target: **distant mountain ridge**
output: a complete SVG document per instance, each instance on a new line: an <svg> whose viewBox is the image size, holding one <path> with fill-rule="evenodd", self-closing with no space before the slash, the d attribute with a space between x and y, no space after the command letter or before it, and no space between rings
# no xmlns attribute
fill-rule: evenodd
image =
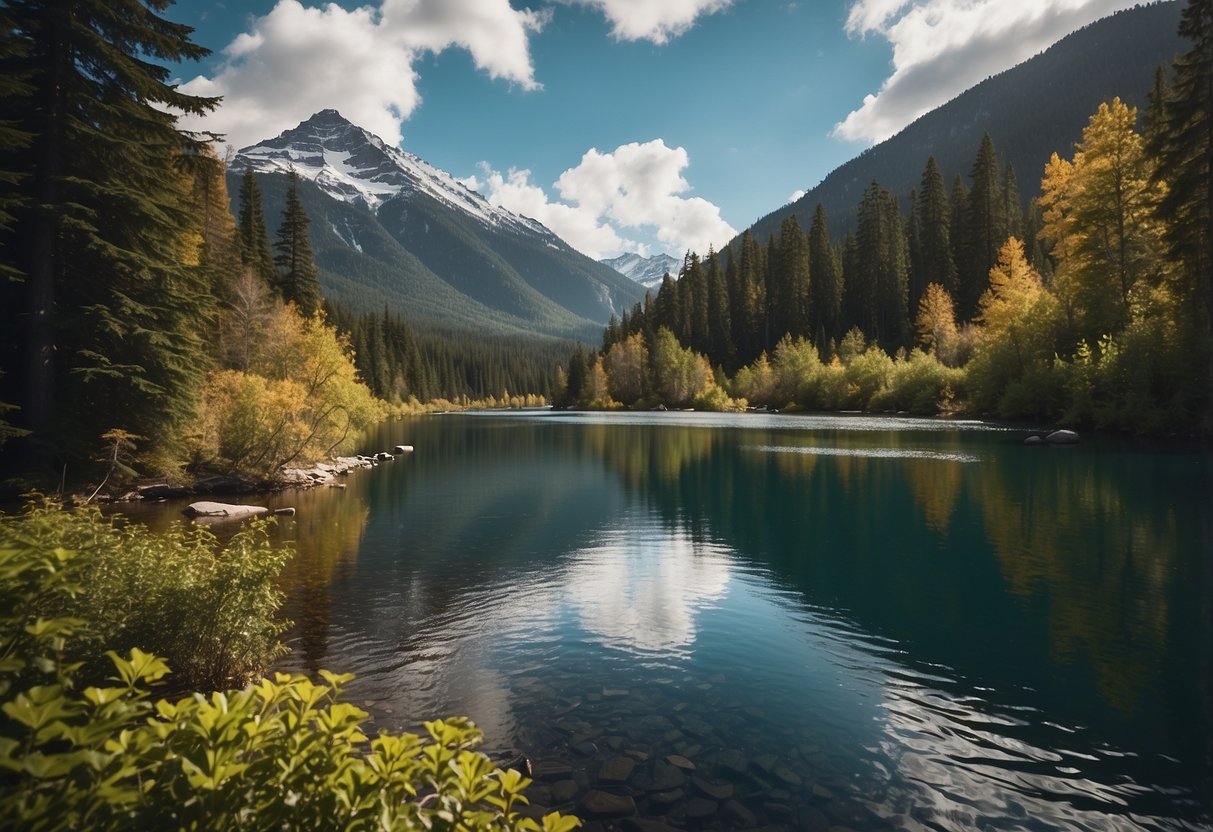
<svg viewBox="0 0 1213 832"><path fill-rule="evenodd" d="M626 253L615 258L605 259L600 262L614 269L625 276L637 282L647 289L655 290L660 286L666 272L677 278L682 265L682 261L668 254L660 253L647 257L634 253Z"/></svg>
<svg viewBox="0 0 1213 832"><path fill-rule="evenodd" d="M873 178L900 197L905 211L905 197L918 185L928 157L934 154L949 187L957 174L967 178L984 132L990 133L1002 164L1013 165L1023 200L1037 196L1044 166L1053 151L1069 157L1087 122L1100 103L1116 96L1144 111L1157 66L1168 65L1186 47L1177 32L1182 6L1178 0L1124 10L1073 32L1043 52L1009 70L986 79L945 104L925 114L892 137L868 149L833 171L802 197L753 223L749 231L764 242L791 213L807 228L818 202L826 208L832 234L838 237L854 227L856 207Z"/></svg>
<svg viewBox="0 0 1213 832"><path fill-rule="evenodd" d="M595 339L612 314L620 314L643 297L643 289L617 272L581 254L539 222L495 206L451 176L414 155L390 146L329 108L278 136L240 150L232 161L229 188L235 200L239 176L247 167L256 172L264 193L268 225L276 229L284 198L288 171L293 169L300 178L300 196L312 221L311 238L325 296L354 311L400 310L412 323L507 334L531 334Z"/></svg>

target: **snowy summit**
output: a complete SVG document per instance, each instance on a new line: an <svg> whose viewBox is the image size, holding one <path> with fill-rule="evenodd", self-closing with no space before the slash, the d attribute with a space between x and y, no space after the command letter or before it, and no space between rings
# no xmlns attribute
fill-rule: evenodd
<svg viewBox="0 0 1213 832"><path fill-rule="evenodd" d="M362 203L374 213L388 200L400 194L425 193L459 212L470 215L489 227L507 226L525 233L551 235L550 231L540 223L491 204L480 194L471 190L448 173L433 166L413 154L390 146L377 136L350 122L334 109L324 109L277 137L240 149L231 167L237 171L251 166L257 173L285 173L292 169L302 178L310 181L331 197L349 203Z"/></svg>

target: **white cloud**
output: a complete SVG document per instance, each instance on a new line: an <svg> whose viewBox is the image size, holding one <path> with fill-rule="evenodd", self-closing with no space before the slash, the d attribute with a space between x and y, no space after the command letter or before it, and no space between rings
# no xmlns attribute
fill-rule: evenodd
<svg viewBox="0 0 1213 832"><path fill-rule="evenodd" d="M460 46L470 52L477 67L494 78L516 83L526 89L538 88L529 51L529 34L543 27L547 14L511 8L508 0L383 0L380 7L364 6L350 11L332 3L321 7L306 7L296 0L280 0L267 15L252 20L249 28L223 50L223 60L214 77L199 76L182 85L183 91L200 95L224 95L222 108L204 119L182 118L183 127L224 132L237 147L279 134L321 109L338 106L345 117L396 145L401 139L400 125L420 103L413 63L422 55Z"/></svg>
<svg viewBox="0 0 1213 832"><path fill-rule="evenodd" d="M794 202L805 196L806 192L804 189L798 189L793 192L787 197L786 202L789 204Z"/></svg>
<svg viewBox="0 0 1213 832"><path fill-rule="evenodd" d="M680 35L692 27L699 16L718 12L731 5L732 0L563 0L596 8L604 14L612 25L612 33L615 38L628 41L647 40L657 44L663 44Z"/></svg>
<svg viewBox="0 0 1213 832"><path fill-rule="evenodd" d="M692 188L682 174L691 162L684 148L668 148L660 138L644 143L628 143L607 154L590 148L577 166L564 171L554 185L560 199L554 202L541 187L530 182L530 170L511 170L504 175L482 164L484 178L470 177L463 181L475 183L491 202L539 220L583 253L598 259L625 251L647 254L647 247L623 233L628 230L653 234L664 249L680 254L690 249L704 254L710 245L720 247L737 233L721 216L719 207L702 198L684 195Z"/></svg>
<svg viewBox="0 0 1213 832"><path fill-rule="evenodd" d="M893 47L892 72L877 93L866 96L863 105L834 127L833 135L844 139L874 143L889 137L921 115L942 104L987 77L1007 69L1041 51L1070 32L1097 19L1134 4L1135 0L914 0L854 0L845 26L850 35L876 34L887 39Z"/></svg>
<svg viewBox="0 0 1213 832"><path fill-rule="evenodd" d="M514 212L540 221L576 249L596 259L634 248L610 225L602 221L597 214L578 207L559 202L551 202L541 186L531 183L529 170L510 169L505 175L486 167L484 180L474 189L484 192L489 200Z"/></svg>

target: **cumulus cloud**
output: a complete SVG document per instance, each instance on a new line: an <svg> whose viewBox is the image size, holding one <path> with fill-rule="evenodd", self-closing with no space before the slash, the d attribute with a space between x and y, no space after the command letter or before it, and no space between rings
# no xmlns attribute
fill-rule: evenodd
<svg viewBox="0 0 1213 832"><path fill-rule="evenodd" d="M798 189L793 192L787 197L786 202L789 204L794 202L805 196L806 192L804 189Z"/></svg>
<svg viewBox="0 0 1213 832"><path fill-rule="evenodd" d="M280 0L267 15L252 20L249 28L222 51L222 61L213 77L199 76L181 86L186 93L225 96L220 110L204 119L183 118L183 127L224 132L237 147L272 136L327 107L339 106L343 115L395 145L401 140L401 123L420 103L413 64L421 55L458 47L468 50L477 67L491 76L531 89L538 88L529 51L529 34L541 30L548 16L542 12L514 9L507 0L383 0L379 7L365 6L350 11L333 3L320 7L305 6L297 0Z"/></svg>
<svg viewBox="0 0 1213 832"><path fill-rule="evenodd" d="M542 187L530 182L530 170L511 170L504 175L482 163L483 178L471 177L464 182L482 191L491 202L539 220L583 253L598 259L625 251L647 254L645 245L624 235L627 230L652 233L665 249L678 253L690 250L705 253L710 245L720 247L737 233L721 216L719 208L704 198L685 195L692 189L682 172L691 164L684 147L669 148L660 138L648 142L625 144L608 153L590 148L577 166L564 171L554 185L560 199L553 201Z"/></svg>
<svg viewBox="0 0 1213 832"><path fill-rule="evenodd" d="M853 36L877 35L886 38L893 47L892 71L877 93L866 96L862 105L834 127L833 135L844 139L874 143L889 137L921 115L942 104L987 77L1007 69L1041 51L1070 32L1097 19L1134 4L1137 0L944 0L855 0L850 7L845 29Z"/></svg>
<svg viewBox="0 0 1213 832"><path fill-rule="evenodd" d="M698 17L720 11L731 5L731 0L619 0L563 0L595 8L602 12L611 23L613 37L626 41L648 40L657 44L663 44L680 35L692 27Z"/></svg>

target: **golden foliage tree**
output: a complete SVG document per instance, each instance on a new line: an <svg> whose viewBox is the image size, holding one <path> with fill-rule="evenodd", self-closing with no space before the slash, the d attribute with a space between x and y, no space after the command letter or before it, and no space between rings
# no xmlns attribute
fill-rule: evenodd
<svg viewBox="0 0 1213 832"><path fill-rule="evenodd" d="M940 361L949 366L955 366L958 341L958 334L952 297L943 286L937 283L929 283L926 288L919 303L916 321L916 326L919 342L927 352L933 352Z"/></svg>
<svg viewBox="0 0 1213 832"><path fill-rule="evenodd" d="M608 375L609 391L612 398L626 405L633 404L645 397L649 388L648 373L649 360L647 347L643 333L637 332L612 346L605 359L605 368Z"/></svg>
<svg viewBox="0 0 1213 832"><path fill-rule="evenodd" d="M347 339L324 321L321 315L304 318L293 305L276 305L259 321L259 330L246 342L247 367L243 370L223 370L211 374L203 392L201 431L194 453L196 461L229 470L267 476L286 464L310 462L331 455L382 416L382 405L358 378Z"/></svg>
<svg viewBox="0 0 1213 832"><path fill-rule="evenodd" d="M1103 336L1119 332L1129 324L1150 286L1156 285L1161 273L1162 227L1153 217L1153 206L1161 195L1160 185L1150 182L1151 165L1142 136L1135 130L1137 111L1115 98L1091 116L1071 164L1054 155L1045 171L1040 202L1044 215L1043 236L1053 244L1052 254L1057 264L1054 287L1070 318L1072 341L1095 345Z"/></svg>

